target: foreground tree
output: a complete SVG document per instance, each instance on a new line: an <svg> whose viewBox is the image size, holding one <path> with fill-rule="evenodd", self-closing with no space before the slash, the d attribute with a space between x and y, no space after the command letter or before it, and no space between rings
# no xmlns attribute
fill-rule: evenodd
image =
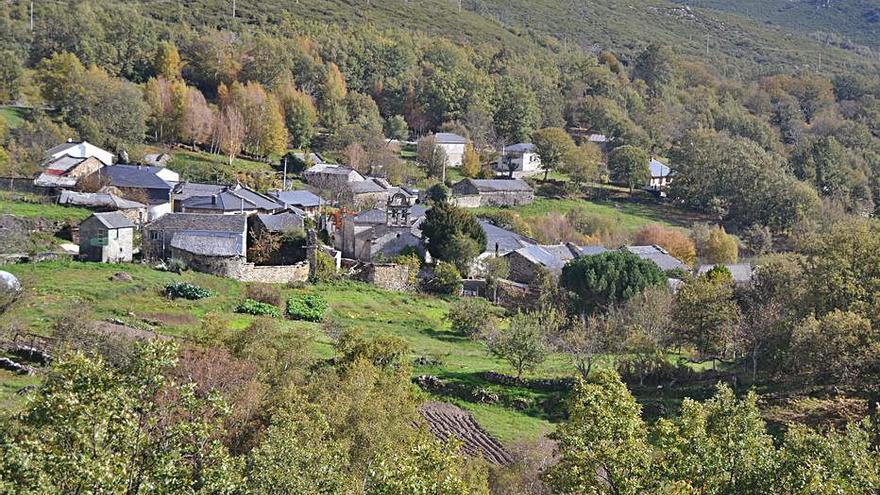
<svg viewBox="0 0 880 495"><path fill-rule="evenodd" d="M470 264L477 255L486 249L486 235L481 226L470 212L450 203L438 203L426 213L426 219L422 225L422 232L428 240L428 248L431 254L438 259L454 263L463 274L469 271Z"/></svg>
<svg viewBox="0 0 880 495"><path fill-rule="evenodd" d="M487 346L490 354L505 360L516 370L517 378L521 377L524 371L533 370L546 359L549 352L548 339L548 326L552 318L541 312L534 313L520 313L511 318L509 328L497 331L487 337Z"/></svg>
<svg viewBox="0 0 880 495"><path fill-rule="evenodd" d="M595 311L607 309L610 305L624 302L645 288L651 286L658 286L666 283L666 278L661 269L654 262L643 260L634 254L624 251L608 252L593 256L584 256L571 261L563 267L560 284L573 294L573 307L582 315Z"/></svg>
<svg viewBox="0 0 880 495"><path fill-rule="evenodd" d="M578 377L568 406L569 420L558 428L554 436L558 443L559 462L547 470L546 481L557 493L579 493L601 495L639 495L650 487L650 477L652 473L652 455L645 426L641 418L641 408L614 372L603 370L596 373L589 384Z"/></svg>
<svg viewBox="0 0 880 495"><path fill-rule="evenodd" d="M559 128L546 128L536 131L532 136L532 141L536 148L537 152L541 159L541 164L544 171L544 180L546 181L550 171L558 168L564 165L567 159L575 153L576 147L574 142L570 135L563 129Z"/></svg>

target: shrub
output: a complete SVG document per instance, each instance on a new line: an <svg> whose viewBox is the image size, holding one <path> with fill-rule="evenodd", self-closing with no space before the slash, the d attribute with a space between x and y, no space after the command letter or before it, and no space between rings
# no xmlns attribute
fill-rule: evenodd
<svg viewBox="0 0 880 495"><path fill-rule="evenodd" d="M323 319L328 307L326 300L322 297L318 295L297 295L289 299L287 303L287 312L290 319L317 322Z"/></svg>
<svg viewBox="0 0 880 495"><path fill-rule="evenodd" d="M393 263L408 267L407 285L411 288L417 287L418 282L418 275L422 264L422 260L416 251L409 254L405 254L401 250L401 254L392 259Z"/></svg>
<svg viewBox="0 0 880 495"><path fill-rule="evenodd" d="M633 242L637 245L658 245L667 251L671 255L689 265L693 265L696 260L696 248L694 243L685 233L675 229L665 228L659 225L653 224L645 226L637 233Z"/></svg>
<svg viewBox="0 0 880 495"><path fill-rule="evenodd" d="M191 300L196 300L209 297L213 294L210 291L194 284L182 282L175 282L167 285L165 288L165 294L173 299L181 298Z"/></svg>
<svg viewBox="0 0 880 495"><path fill-rule="evenodd" d="M490 304L485 300L481 298L472 298L468 297L460 300L451 307L447 317L451 325L452 330L459 334L470 337L478 337L491 327L492 323L492 313Z"/></svg>
<svg viewBox="0 0 880 495"><path fill-rule="evenodd" d="M325 282L333 280L337 277L337 273L335 260L330 256L322 251L318 250L316 254L317 265L313 282Z"/></svg>
<svg viewBox="0 0 880 495"><path fill-rule="evenodd" d="M240 313L249 314L257 316L281 317L281 311L277 306L249 299L247 299L235 308L235 313Z"/></svg>
<svg viewBox="0 0 880 495"><path fill-rule="evenodd" d="M175 258L171 258L166 262L165 267L167 271L179 274L186 270L187 268L185 261Z"/></svg>
<svg viewBox="0 0 880 495"><path fill-rule="evenodd" d="M462 283L460 273L454 264L439 261L434 270L434 278L431 280L430 287L433 292L440 294L458 294L461 290Z"/></svg>
<svg viewBox="0 0 880 495"><path fill-rule="evenodd" d="M247 286L247 298L260 302L280 307L281 306L282 298L279 289L271 284L261 283L255 283Z"/></svg>

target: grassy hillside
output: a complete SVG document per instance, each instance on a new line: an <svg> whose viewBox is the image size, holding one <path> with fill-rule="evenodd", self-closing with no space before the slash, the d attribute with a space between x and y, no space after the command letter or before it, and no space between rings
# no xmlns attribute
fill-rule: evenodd
<svg viewBox="0 0 880 495"><path fill-rule="evenodd" d="M181 22L240 30L271 29L286 19L338 24L356 27L401 28L443 36L458 42L470 44L490 44L514 51L542 46L557 50L566 45L576 45L589 50L611 49L626 62L653 40L675 47L682 55L700 59L727 76L749 76L808 68L836 72L855 69L876 70L877 54L866 54L829 45L810 36L817 29L851 34L862 42L875 36L876 28L870 13L854 26L846 12L859 12L861 7L842 7L835 3L832 8L811 16L806 15L807 7L796 5L799 19L806 20L797 30L780 20L790 18L786 11L779 13L777 25L759 0L724 2L713 0L694 0L692 9L670 0L621 1L617 0L587 0L576 2L561 0L462 0L461 11L457 0L312 0L305 2L294 0L257 0L237 2L237 18L231 19L231 3L219 0L198 0L184 4L178 2L161 9L145 9L150 16L169 23ZM775 5L793 3L786 0L768 2ZM868 6L868 0L860 0L854 4ZM832 19L821 17L834 12Z"/></svg>
<svg viewBox="0 0 880 495"><path fill-rule="evenodd" d="M117 265L69 262L11 265L3 268L19 277L27 293L3 316L4 320L21 324L35 332L48 334L53 320L75 306L85 305L93 309L95 319L120 321L132 327L152 330L162 334L188 338L199 336L201 318L209 312L220 313L233 333L242 329L254 320L252 316L233 313L234 308L245 296L245 285L233 280L192 272L179 275L154 270L144 265ZM552 428L551 418L539 406L549 395L523 389L494 385L481 380L480 372L492 370L510 372L506 364L488 356L483 345L452 333L445 319L452 300L421 295L385 291L366 284L341 282L297 289L279 287L285 299L297 292L318 293L328 300L331 317L348 327L362 329L368 334L389 333L406 339L410 346L412 359L426 358L435 364L414 367L413 375L432 374L448 381L482 387L504 397L527 397L536 404L522 411L497 405L483 405L462 401L458 404L473 411L477 418L488 430L505 440L529 438ZM323 333L319 324L279 319L282 332L296 332L318 357L332 356L331 340ZM199 301L170 300L161 293L165 285L176 280L191 282L212 290L216 295ZM0 374L0 409L16 402L14 392L27 382L14 375ZM562 355L554 355L532 375L550 377L569 375L570 369ZM130 282L114 282L109 278L118 271L128 272L134 279Z"/></svg>
<svg viewBox="0 0 880 495"><path fill-rule="evenodd" d="M818 32L836 35L851 42L868 46L876 49L880 48L880 4L873 0L837 0L833 1L821 0L739 0L735 1L723 0L675 0L680 3L693 6L731 12L752 18L757 21L780 26L789 30L813 36Z"/></svg>

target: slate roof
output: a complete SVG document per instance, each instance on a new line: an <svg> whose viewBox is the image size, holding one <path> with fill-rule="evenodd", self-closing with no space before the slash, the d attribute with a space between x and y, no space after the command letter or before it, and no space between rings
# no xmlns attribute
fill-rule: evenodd
<svg viewBox="0 0 880 495"><path fill-rule="evenodd" d="M626 250L640 257L641 259L654 261L663 271L677 269L688 270L688 267L681 261L670 255L663 249L655 245L648 246L627 246L621 249Z"/></svg>
<svg viewBox="0 0 880 495"><path fill-rule="evenodd" d="M353 217L354 223L362 224L385 223L387 219L387 215L386 211L378 208L374 208L360 213Z"/></svg>
<svg viewBox="0 0 880 495"><path fill-rule="evenodd" d="M467 144L467 139L459 135L452 133L438 133L434 135L435 141L438 144Z"/></svg>
<svg viewBox="0 0 880 495"><path fill-rule="evenodd" d="M312 152L307 155L303 152L295 152L291 154L297 159L304 163L310 160L314 164L320 164L325 163L322 157L317 153Z"/></svg>
<svg viewBox="0 0 880 495"><path fill-rule="evenodd" d="M747 263L740 263L736 264L725 264L724 266L730 270L733 281L737 283L747 283L751 281L753 273L753 268L751 264ZM704 274L716 266L711 264L700 265L697 271L698 276Z"/></svg>
<svg viewBox="0 0 880 495"><path fill-rule="evenodd" d="M471 182L481 193L486 192L531 192L532 188L525 182L519 179L463 179Z"/></svg>
<svg viewBox="0 0 880 495"><path fill-rule="evenodd" d="M602 246L581 246L580 248L581 256L587 256L596 255L608 252L608 249Z"/></svg>
<svg viewBox="0 0 880 495"><path fill-rule="evenodd" d="M551 269L561 269L570 258L564 259L552 252L539 245L530 245L518 249L514 251L533 263L538 264Z"/></svg>
<svg viewBox="0 0 880 495"><path fill-rule="evenodd" d="M120 209L133 209L147 207L144 204L134 201L127 200L113 194L105 193L86 193L67 190L62 190L59 200L59 204L92 207L104 207Z"/></svg>
<svg viewBox="0 0 880 495"><path fill-rule="evenodd" d="M163 169L156 167L125 165L115 165L105 167L100 169L99 173L109 178L112 186L134 188L148 189L171 190L172 186L157 176L156 172Z"/></svg>
<svg viewBox="0 0 880 495"><path fill-rule="evenodd" d="M348 187L353 194L357 194L380 193L386 191L387 188L373 180L369 179L368 180L351 182L348 183Z"/></svg>
<svg viewBox="0 0 880 495"><path fill-rule="evenodd" d="M233 236L229 236L201 234L185 232L181 232L174 235L171 241L171 247L183 250L196 255L225 257L240 256L240 238Z"/></svg>
<svg viewBox="0 0 880 495"><path fill-rule="evenodd" d="M169 213L162 216L148 225L146 229L153 230L165 230L218 232L243 233L246 228L247 217L244 215L224 215L193 213Z"/></svg>
<svg viewBox="0 0 880 495"><path fill-rule="evenodd" d="M60 175L86 160L88 158L75 157L68 155L63 155L44 164L47 173L54 175Z"/></svg>
<svg viewBox="0 0 880 495"><path fill-rule="evenodd" d="M304 220L303 216L290 212L275 214L257 214L257 218L266 228L270 232L276 233L302 230L304 227Z"/></svg>
<svg viewBox="0 0 880 495"><path fill-rule="evenodd" d="M174 187L172 191L172 197L179 202L193 196L208 196L222 192L222 191L229 186L221 184L195 183L193 182L179 182Z"/></svg>
<svg viewBox="0 0 880 495"><path fill-rule="evenodd" d="M503 255L507 253L521 248L525 246L538 244L535 240L521 235L515 232L498 227L486 220L482 219L477 219L486 234L487 241L486 246L486 252L494 253L497 244L499 254Z"/></svg>
<svg viewBox="0 0 880 495"><path fill-rule="evenodd" d="M300 206L306 208L317 207L323 204L323 200L317 195L307 190L293 190L289 191L283 191L271 192L270 195L274 197L280 202L286 205Z"/></svg>
<svg viewBox="0 0 880 495"><path fill-rule="evenodd" d="M113 212L95 213L92 215L99 220L103 225L109 229L131 228L135 227L131 220L121 213L117 211L111 211Z"/></svg>
<svg viewBox="0 0 880 495"><path fill-rule="evenodd" d="M319 163L314 165L304 172L314 174L319 173L335 175L347 175L352 172L356 172L353 169L336 164Z"/></svg>
<svg viewBox="0 0 880 495"><path fill-rule="evenodd" d="M669 167L655 158L652 158L649 164L650 173L651 177L665 177L670 175L671 171L670 167Z"/></svg>
<svg viewBox="0 0 880 495"><path fill-rule="evenodd" d="M271 198L255 192L241 186L225 188L217 193L206 195L194 195L186 198L181 203L184 208L204 209L221 211L262 210L274 211L279 209L283 206Z"/></svg>
<svg viewBox="0 0 880 495"><path fill-rule="evenodd" d="M505 147L505 152L518 153L534 153L536 148L534 144L530 143L519 143L511 145Z"/></svg>

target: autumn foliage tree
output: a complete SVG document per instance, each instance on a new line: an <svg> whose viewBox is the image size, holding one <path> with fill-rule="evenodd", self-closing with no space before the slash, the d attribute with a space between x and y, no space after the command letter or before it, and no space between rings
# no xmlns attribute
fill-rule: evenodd
<svg viewBox="0 0 880 495"><path fill-rule="evenodd" d="M633 240L633 244L638 245L657 245L666 250L669 254L690 265L694 264L696 260L696 248L694 242L683 232L677 229L665 228L656 224L649 224L637 232Z"/></svg>

